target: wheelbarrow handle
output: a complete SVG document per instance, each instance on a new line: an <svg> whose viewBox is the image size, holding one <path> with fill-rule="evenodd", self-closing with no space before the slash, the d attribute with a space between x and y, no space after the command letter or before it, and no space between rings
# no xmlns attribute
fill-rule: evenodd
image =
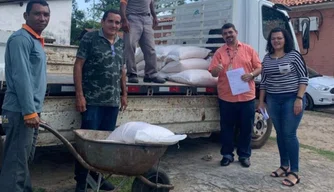
<svg viewBox="0 0 334 192"><path fill-rule="evenodd" d="M87 163L86 162L76 150L70 142L56 130L54 129L50 126L44 122L41 122L39 126L42 128L43 128L50 132L54 135L60 140L61 140L64 145L68 148L70 152L75 158L75 159L79 161L79 163L87 169L96 172L101 172L101 170L97 170L97 169L91 166Z"/></svg>

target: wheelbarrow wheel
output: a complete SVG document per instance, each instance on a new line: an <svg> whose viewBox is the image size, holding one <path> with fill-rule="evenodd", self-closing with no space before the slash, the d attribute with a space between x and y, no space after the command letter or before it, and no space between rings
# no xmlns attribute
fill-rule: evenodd
<svg viewBox="0 0 334 192"><path fill-rule="evenodd" d="M153 183L157 183L156 182L160 184L170 185L170 180L168 176L163 170L159 169L158 173L156 168L151 168L148 172L143 175L144 177ZM156 188L149 186L143 182L138 178L135 178L132 185L132 192L169 192L169 189L163 188ZM157 176L158 174L158 179L156 178Z"/></svg>

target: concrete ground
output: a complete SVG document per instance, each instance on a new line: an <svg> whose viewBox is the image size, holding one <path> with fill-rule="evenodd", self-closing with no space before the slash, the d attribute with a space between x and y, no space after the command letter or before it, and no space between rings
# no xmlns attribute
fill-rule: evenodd
<svg viewBox="0 0 334 192"><path fill-rule="evenodd" d="M238 162L236 161L227 167L221 167L219 164L221 157L219 153L220 148L220 144L209 139L188 139L180 143L179 149L177 145L170 147L161 160L161 167L166 171L175 187L174 192L218 192L285 191L322 192L333 191L334 185L334 120L333 115L315 112L306 112L298 132L299 140L301 144L300 155L300 169L301 183L292 188L286 187L281 185L282 178L273 178L269 176L271 172L277 168L279 164L277 145L273 138L262 148L257 150L253 150L251 161L252 164L250 168L242 168ZM42 148L37 151L35 164L31 168L32 179L34 187L43 189L48 192L73 192L75 184L73 178L73 157L63 148L52 148L52 150L46 148ZM209 161L201 159L208 155L213 157ZM271 136L275 137L275 131Z"/></svg>

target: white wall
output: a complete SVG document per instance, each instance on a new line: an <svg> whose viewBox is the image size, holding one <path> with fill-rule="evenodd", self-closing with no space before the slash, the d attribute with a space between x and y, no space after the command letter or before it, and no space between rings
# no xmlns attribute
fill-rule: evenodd
<svg viewBox="0 0 334 192"><path fill-rule="evenodd" d="M49 0L48 2L50 7L51 13L50 21L48 26L43 33L42 36L56 39L55 44L70 45L71 22L72 4L72 0ZM25 21L23 17L23 13L25 12L27 2L25 2L22 7L18 3L12 4L0 4L0 30L8 31L6 30L14 31L18 30L22 25Z"/></svg>

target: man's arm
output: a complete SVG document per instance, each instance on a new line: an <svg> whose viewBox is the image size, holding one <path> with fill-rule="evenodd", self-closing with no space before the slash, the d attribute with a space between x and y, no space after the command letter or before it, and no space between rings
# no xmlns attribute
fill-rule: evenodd
<svg viewBox="0 0 334 192"><path fill-rule="evenodd" d="M223 67L221 63L221 56L218 50L217 50L213 56L212 60L208 69L208 70L211 74L214 77L218 77L220 72L223 70Z"/></svg>
<svg viewBox="0 0 334 192"><path fill-rule="evenodd" d="M128 1L129 0L121 0L120 3L120 10L121 18L122 26L122 30L126 33L128 33L130 29L128 19L127 21L126 13L126 9Z"/></svg>
<svg viewBox="0 0 334 192"><path fill-rule="evenodd" d="M122 21L125 19L126 19L126 12L127 2L129 1L125 0L121 0L120 3L120 10Z"/></svg>
<svg viewBox="0 0 334 192"><path fill-rule="evenodd" d="M158 21L155 11L154 0L152 0L150 4L150 8L151 14L153 18L153 28L157 27L158 25Z"/></svg>
<svg viewBox="0 0 334 192"><path fill-rule="evenodd" d="M155 18L157 17L155 11L154 0L152 0L150 4L150 9L152 17Z"/></svg>
<svg viewBox="0 0 334 192"><path fill-rule="evenodd" d="M127 96L126 83L126 72L124 67L122 67L121 83L122 96Z"/></svg>
<svg viewBox="0 0 334 192"><path fill-rule="evenodd" d="M121 76L121 88L122 92L121 103L121 111L122 111L126 110L127 106L127 96L126 81L126 72L124 67L122 67Z"/></svg>
<svg viewBox="0 0 334 192"><path fill-rule="evenodd" d="M83 91L82 84L82 71L84 64L90 53L91 45L91 40L88 34L90 33L86 33L80 42L79 48L78 49L73 71L73 78L75 87L76 95L76 105L77 111L82 112L86 111L86 102Z"/></svg>
<svg viewBox="0 0 334 192"><path fill-rule="evenodd" d="M82 86L82 70L85 60L85 59L77 57L74 64L74 69L73 74L75 88L76 96L84 96Z"/></svg>
<svg viewBox="0 0 334 192"><path fill-rule="evenodd" d="M38 117L35 107L34 102L33 90L32 88L33 86L30 78L31 74L31 64L29 59L32 46L33 46L31 42L24 36L19 36L12 38L8 44L8 50L9 58L11 65L12 77L13 84L15 88L16 93L19 100L18 100L21 107L21 112L24 117L24 120L32 119Z"/></svg>
<svg viewBox="0 0 334 192"><path fill-rule="evenodd" d="M252 59L252 64L254 69L252 73L253 75L253 77L257 77L260 73L261 74L262 69L262 65L258 55L256 51L253 48Z"/></svg>

